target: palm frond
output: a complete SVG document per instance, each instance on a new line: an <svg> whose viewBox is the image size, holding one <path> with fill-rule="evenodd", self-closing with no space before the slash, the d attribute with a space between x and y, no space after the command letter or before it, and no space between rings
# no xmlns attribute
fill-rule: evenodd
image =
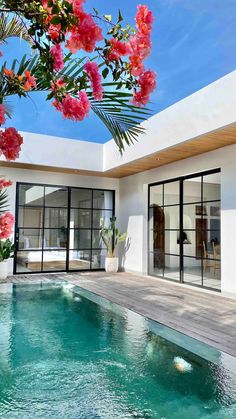
<svg viewBox="0 0 236 419"><path fill-rule="evenodd" d="M145 128L139 124L151 115L151 110L146 108L141 108L134 106L131 102L132 94L124 90L118 90L118 82L107 82L103 84L104 90L104 97L102 101L95 101L90 91L88 94L92 110L107 128L110 132L121 153L124 151L126 145L130 145L137 141L140 135L145 132ZM37 80L37 86L33 91L49 91L50 87L50 82L41 74L39 67L39 57L28 58L25 54L20 62L14 60L11 67L18 75L22 75L25 70L30 70ZM76 81L83 70L86 58L76 59L72 59L69 53L65 60L66 64L63 70L61 71L60 76L65 76L72 81ZM4 63L2 69L7 66L7 63Z"/></svg>
<svg viewBox="0 0 236 419"><path fill-rule="evenodd" d="M8 208L8 195L6 190L1 190L0 193L0 214L5 212Z"/></svg>
<svg viewBox="0 0 236 419"><path fill-rule="evenodd" d="M0 42L6 42L7 39L13 37L17 37L22 39L29 43L31 45L33 45L33 41L29 34L27 29L22 20L17 16L16 15L9 19L9 14L5 13L1 13L0 16Z"/></svg>

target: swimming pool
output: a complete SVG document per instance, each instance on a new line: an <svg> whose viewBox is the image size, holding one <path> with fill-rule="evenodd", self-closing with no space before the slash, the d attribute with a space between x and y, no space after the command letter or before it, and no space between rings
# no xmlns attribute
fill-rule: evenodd
<svg viewBox="0 0 236 419"><path fill-rule="evenodd" d="M14 286L12 292L0 294L0 418L30 418L107 419L152 418L156 419L236 418L236 374L227 368L230 364L226 355L196 342L197 352L203 354L204 358L188 350L188 345L194 349L194 341L184 336L145 318L82 289L65 285L59 286ZM185 348L173 343L182 340Z"/></svg>

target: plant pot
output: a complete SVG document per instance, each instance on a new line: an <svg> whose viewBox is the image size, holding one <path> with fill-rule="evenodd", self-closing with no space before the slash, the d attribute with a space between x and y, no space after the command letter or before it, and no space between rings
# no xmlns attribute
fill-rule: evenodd
<svg viewBox="0 0 236 419"><path fill-rule="evenodd" d="M107 257L106 256L105 263L105 271L111 273L116 273L118 270L118 258L116 257L111 258Z"/></svg>
<svg viewBox="0 0 236 419"><path fill-rule="evenodd" d="M2 281L6 279L8 275L8 260L8 259L1 262L0 263L0 281Z"/></svg>

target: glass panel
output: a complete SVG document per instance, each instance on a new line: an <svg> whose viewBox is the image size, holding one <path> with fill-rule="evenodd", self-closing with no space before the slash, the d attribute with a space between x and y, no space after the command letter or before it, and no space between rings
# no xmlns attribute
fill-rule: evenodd
<svg viewBox="0 0 236 419"><path fill-rule="evenodd" d="M93 193L93 208L102 209L112 209L113 205L113 192L109 191L98 190L94 190Z"/></svg>
<svg viewBox="0 0 236 419"><path fill-rule="evenodd" d="M101 230L94 230L93 233L93 241L92 246L94 249L99 248L105 247L104 246L104 244L101 238L100 231Z"/></svg>
<svg viewBox="0 0 236 419"><path fill-rule="evenodd" d="M93 228L100 228L100 225L101 219L104 219L106 227L109 227L110 223L110 218L112 218L112 211L98 210L94 210L93 213Z"/></svg>
<svg viewBox="0 0 236 419"><path fill-rule="evenodd" d="M162 184L160 185L151 186L150 189L150 202L149 204L150 206L155 205L163 206L163 185Z"/></svg>
<svg viewBox="0 0 236 419"><path fill-rule="evenodd" d="M200 231L192 230L187 230L183 231L183 254L187 256L198 257L200 257L202 252L202 236ZM197 244L198 242L198 249L196 249Z"/></svg>
<svg viewBox="0 0 236 419"><path fill-rule="evenodd" d="M55 271L66 270L66 251L52 250L50 251L44 251L43 254L43 271Z"/></svg>
<svg viewBox="0 0 236 419"><path fill-rule="evenodd" d="M68 205L68 190L67 188L57 187L45 187L45 206L56 207L67 207Z"/></svg>
<svg viewBox="0 0 236 419"><path fill-rule="evenodd" d="M208 212L208 208L199 204L187 204L183 206L183 226L184 230L192 230L196 228L197 228L196 218L197 219L201 219L203 215L206 216Z"/></svg>
<svg viewBox="0 0 236 419"><path fill-rule="evenodd" d="M149 208L149 223L150 229L154 229L155 230L160 229L164 230L165 226L165 217L164 210L163 208L159 206L154 204L153 207Z"/></svg>
<svg viewBox="0 0 236 419"><path fill-rule="evenodd" d="M180 280L180 271L179 273L180 268L179 264L180 260L180 256L165 255L165 264L164 277L178 281Z"/></svg>
<svg viewBox="0 0 236 419"><path fill-rule="evenodd" d="M150 252L149 255L149 274L152 275L159 276L163 276L164 262L164 254L161 252Z"/></svg>
<svg viewBox="0 0 236 419"><path fill-rule="evenodd" d="M89 250L77 250L73 251L70 251L69 254L69 269L72 270L86 270L90 269L90 265L91 253Z"/></svg>
<svg viewBox="0 0 236 419"><path fill-rule="evenodd" d="M217 201L210 204L207 204L208 208L209 208L208 212L209 216L210 214L211 220L216 219L218 219L220 223L221 211L221 205L220 201Z"/></svg>
<svg viewBox="0 0 236 419"><path fill-rule="evenodd" d="M19 205L39 206L43 206L44 200L44 188L43 186L33 185L26 185L22 184L24 185L19 185Z"/></svg>
<svg viewBox="0 0 236 419"><path fill-rule="evenodd" d="M152 253L153 251L157 254L156 255L159 253L163 253L165 249L165 234L164 230L159 230L151 230L149 234L149 249Z"/></svg>
<svg viewBox="0 0 236 419"><path fill-rule="evenodd" d="M104 269L105 265L105 259L107 254L106 250L102 250L104 249L100 250L93 250L92 253L92 269Z"/></svg>
<svg viewBox="0 0 236 419"><path fill-rule="evenodd" d="M91 228L91 210L85 209L72 209L71 211L70 224L70 228Z"/></svg>
<svg viewBox="0 0 236 419"><path fill-rule="evenodd" d="M164 185L164 205L180 204L179 203L179 181L175 182L165 183Z"/></svg>
<svg viewBox="0 0 236 419"><path fill-rule="evenodd" d="M29 250L31 251L23 251L17 252L16 263L16 271L17 273L24 272L30 272L41 271L41 267L42 253L41 251L33 251Z"/></svg>
<svg viewBox="0 0 236 419"><path fill-rule="evenodd" d="M67 244L67 229L63 227L60 229L45 229L44 232L44 241L43 246L44 244L44 249L57 248L66 248Z"/></svg>
<svg viewBox="0 0 236 419"><path fill-rule="evenodd" d="M184 257L184 282L193 285L197 285L201 286L202 284L202 260L200 259Z"/></svg>
<svg viewBox="0 0 236 419"><path fill-rule="evenodd" d="M183 183L183 202L186 203L201 202L201 177L197 177L189 180L185 180Z"/></svg>
<svg viewBox="0 0 236 419"><path fill-rule="evenodd" d="M28 249L33 250L40 249L42 246L42 230L38 229L19 229L19 239L18 246L19 250Z"/></svg>
<svg viewBox="0 0 236 419"><path fill-rule="evenodd" d="M71 228L70 233L70 248L73 249L90 249L91 247L91 230L72 230Z"/></svg>
<svg viewBox="0 0 236 419"><path fill-rule="evenodd" d="M218 230L210 230L206 231L202 231L202 236L205 237L205 241L203 243L204 250L204 254L203 256L204 258L213 259L220 259L221 251L221 244L220 231Z"/></svg>
<svg viewBox="0 0 236 419"><path fill-rule="evenodd" d="M217 173L209 175L203 176L203 201L216 201L221 199L221 187L220 182L221 184L221 178L220 173Z"/></svg>
<svg viewBox="0 0 236 419"><path fill-rule="evenodd" d="M45 208L45 220L44 224L46 228L60 228L62 229L67 227L67 209L61 208Z"/></svg>
<svg viewBox="0 0 236 419"><path fill-rule="evenodd" d="M19 207L18 212L18 226L21 227L27 227L42 228L43 226L43 208L41 207Z"/></svg>
<svg viewBox="0 0 236 419"><path fill-rule="evenodd" d="M71 191L71 207L78 208L92 208L92 190L88 189L78 189L72 188Z"/></svg>
<svg viewBox="0 0 236 419"><path fill-rule="evenodd" d="M171 231L167 230L166 232L165 230L165 253L177 254L178 255L180 250L179 239L180 235L179 231Z"/></svg>
<svg viewBox="0 0 236 419"><path fill-rule="evenodd" d="M177 206L164 207L164 212L165 216L164 227L166 229L178 229L180 228L179 219L179 205Z"/></svg>
<svg viewBox="0 0 236 419"><path fill-rule="evenodd" d="M221 289L221 267L220 254L216 253L214 255L215 259L204 259L203 262L203 285L207 287L219 290Z"/></svg>

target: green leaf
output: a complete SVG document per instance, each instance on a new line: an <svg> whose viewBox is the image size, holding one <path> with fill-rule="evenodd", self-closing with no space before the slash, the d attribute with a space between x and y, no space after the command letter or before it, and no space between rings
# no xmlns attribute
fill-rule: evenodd
<svg viewBox="0 0 236 419"><path fill-rule="evenodd" d="M59 16L55 16L51 19L50 23L54 25L57 25L61 23L61 18Z"/></svg>
<svg viewBox="0 0 236 419"><path fill-rule="evenodd" d="M109 69L107 67L103 69L102 74L103 78L105 79L109 73Z"/></svg>

